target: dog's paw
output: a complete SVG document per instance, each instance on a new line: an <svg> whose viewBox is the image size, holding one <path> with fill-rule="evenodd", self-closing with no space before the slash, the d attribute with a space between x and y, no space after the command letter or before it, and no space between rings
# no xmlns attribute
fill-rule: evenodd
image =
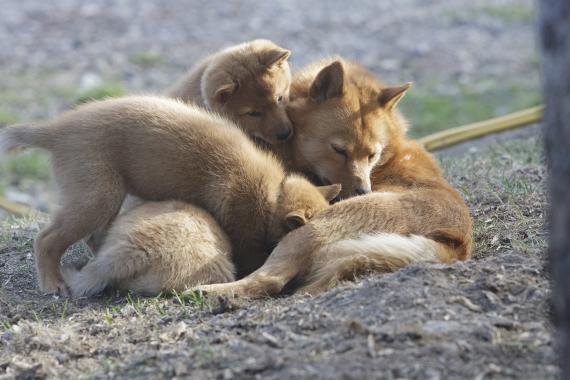
<svg viewBox="0 0 570 380"><path fill-rule="evenodd" d="M44 281L40 283L40 291L45 295L56 295L65 297L69 297L71 295L70 291L68 287L63 280L52 280L48 281Z"/></svg>
<svg viewBox="0 0 570 380"><path fill-rule="evenodd" d="M225 284L213 284L211 285L202 285L185 291L188 295L193 294L197 294L205 296L233 296L232 292L229 292Z"/></svg>

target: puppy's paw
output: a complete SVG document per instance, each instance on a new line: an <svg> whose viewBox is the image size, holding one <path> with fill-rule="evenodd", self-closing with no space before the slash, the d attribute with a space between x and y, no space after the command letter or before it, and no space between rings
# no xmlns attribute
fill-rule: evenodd
<svg viewBox="0 0 570 380"><path fill-rule="evenodd" d="M64 281L60 279L52 279L48 280L41 281L39 285L41 292L45 295L57 295L67 297L71 295L70 291L68 287Z"/></svg>
<svg viewBox="0 0 570 380"><path fill-rule="evenodd" d="M227 286L227 284L221 284L201 285L191 289L185 291L182 293L190 297L193 295L210 296L233 296L236 294L232 290L232 288Z"/></svg>

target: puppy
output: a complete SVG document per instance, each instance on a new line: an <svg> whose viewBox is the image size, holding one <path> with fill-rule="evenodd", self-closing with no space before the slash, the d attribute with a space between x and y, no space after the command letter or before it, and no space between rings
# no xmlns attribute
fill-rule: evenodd
<svg viewBox="0 0 570 380"><path fill-rule="evenodd" d="M263 263L271 247L288 231L303 224L318 211L328 207L328 202L340 193L340 184L318 189L302 177L285 174L281 164L271 155L258 149L236 125L197 107L190 107L178 101L157 97L124 97L89 103L44 124L5 127L0 134L0 147L9 150L19 147L33 146L51 150L54 177L60 191L62 206L53 217L51 224L41 231L35 242L35 251L40 289L45 292L68 292L60 274L60 258L70 245L111 222L116 216L127 192L145 200L183 200L204 208L211 213L228 235L233 247L233 257L239 277L248 274Z"/></svg>
<svg viewBox="0 0 570 380"><path fill-rule="evenodd" d="M193 286L218 282L229 282L235 279L235 268L231 260L231 245L227 235L209 213L198 207L179 201L164 201L162 202L147 202L119 216L113 223L102 247L95 257L79 270L69 266L63 268L63 277L74 297L91 296L97 294L109 286L153 297L161 292L183 291Z"/></svg>
<svg viewBox="0 0 570 380"><path fill-rule="evenodd" d="M291 76L287 60L290 55L290 51L282 48L267 40L258 39L230 47L205 58L194 67L168 91L168 96L209 108L231 119L244 129L249 135L268 144L276 144L287 140L294 132L286 112L286 105L289 99L289 91Z"/></svg>

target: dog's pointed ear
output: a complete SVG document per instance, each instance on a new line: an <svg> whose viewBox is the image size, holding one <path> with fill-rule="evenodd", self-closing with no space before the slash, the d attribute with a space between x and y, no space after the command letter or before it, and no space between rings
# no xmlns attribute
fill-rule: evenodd
<svg viewBox="0 0 570 380"><path fill-rule="evenodd" d="M408 90L412 87L412 83L410 82L400 86L390 87L383 88L378 96L378 102L380 106L388 110L393 109L403 97Z"/></svg>
<svg viewBox="0 0 570 380"><path fill-rule="evenodd" d="M231 95L236 92L239 87L239 83L235 81L226 84L221 86L215 91L214 96L219 102L224 103L228 100Z"/></svg>
<svg viewBox="0 0 570 380"><path fill-rule="evenodd" d="M298 211L293 211L287 214L285 218L285 222L289 230L290 231L300 227L306 224L307 220L305 216L301 211L297 210Z"/></svg>
<svg viewBox="0 0 570 380"><path fill-rule="evenodd" d="M342 189L342 185L340 184L331 184L333 185L322 186L316 187L319 191L328 202L330 202L336 198L340 193Z"/></svg>
<svg viewBox="0 0 570 380"><path fill-rule="evenodd" d="M279 48L274 48L263 53L261 57L261 63L269 68L276 67L280 65L288 59L291 54L290 50Z"/></svg>
<svg viewBox="0 0 570 380"><path fill-rule="evenodd" d="M309 97L318 103L328 99L342 96L344 87L344 69L340 61L335 61L321 70L313 81L309 90Z"/></svg>

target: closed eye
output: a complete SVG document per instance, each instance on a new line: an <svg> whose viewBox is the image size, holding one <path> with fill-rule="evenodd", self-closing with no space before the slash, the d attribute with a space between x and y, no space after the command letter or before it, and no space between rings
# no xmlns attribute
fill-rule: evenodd
<svg viewBox="0 0 570 380"><path fill-rule="evenodd" d="M261 112L257 111L250 111L245 114L252 117L260 117L264 115Z"/></svg>
<svg viewBox="0 0 570 380"><path fill-rule="evenodd" d="M376 152L368 156L369 161L373 161L377 158L378 154L378 152Z"/></svg>
<svg viewBox="0 0 570 380"><path fill-rule="evenodd" d="M347 154L345 150L337 146L333 145L331 145L332 148L337 154L341 155L346 158L347 156Z"/></svg>

